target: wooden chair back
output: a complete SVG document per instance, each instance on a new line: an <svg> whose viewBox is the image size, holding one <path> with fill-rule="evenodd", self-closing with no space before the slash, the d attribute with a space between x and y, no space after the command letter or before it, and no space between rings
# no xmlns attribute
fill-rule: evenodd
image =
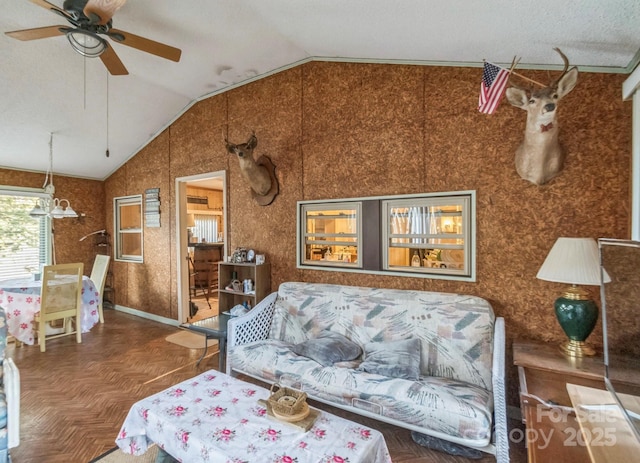
<svg viewBox="0 0 640 463"><path fill-rule="evenodd" d="M194 286L196 290L200 289L204 292L206 297L209 298L212 290L217 290L218 286L218 263L221 259L220 250L216 248L206 248L202 249L196 247L193 256Z"/></svg>
<svg viewBox="0 0 640 463"><path fill-rule="evenodd" d="M80 326L82 294L82 279L84 267L83 263L58 264L57 265L45 266L43 270L40 312L36 315L37 333L38 341L42 352L46 351L45 340L76 333L76 341L81 344L81 330ZM52 336L46 336L46 326L52 321L63 320L63 332ZM75 330L68 326L71 320L75 321Z"/></svg>

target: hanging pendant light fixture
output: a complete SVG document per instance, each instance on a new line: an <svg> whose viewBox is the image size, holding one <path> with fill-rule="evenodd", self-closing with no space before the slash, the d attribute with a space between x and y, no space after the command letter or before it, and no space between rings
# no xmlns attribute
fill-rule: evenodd
<svg viewBox="0 0 640 463"><path fill-rule="evenodd" d="M67 217L76 218L79 216L71 206L69 200L54 198L55 191L55 187L53 183L53 133L51 133L49 144L49 168L46 174L43 189L47 196L39 199L34 207L29 214L32 218L40 218L46 216L54 218L63 218ZM66 203L66 207L63 207L63 203Z"/></svg>

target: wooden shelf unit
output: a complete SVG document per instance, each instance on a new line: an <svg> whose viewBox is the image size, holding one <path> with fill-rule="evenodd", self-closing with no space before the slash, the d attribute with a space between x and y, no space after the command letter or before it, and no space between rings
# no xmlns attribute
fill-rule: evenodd
<svg viewBox="0 0 640 463"><path fill-rule="evenodd" d="M221 313L229 310L236 305L246 302L253 308L259 302L271 293L270 270L270 265L268 262L258 265L254 263L242 263L220 262L218 271L219 283L218 289L219 305L219 312ZM241 291L228 290L226 288L232 280L233 272L236 272L238 281L242 282L246 279L250 279L253 283L253 291L249 293Z"/></svg>

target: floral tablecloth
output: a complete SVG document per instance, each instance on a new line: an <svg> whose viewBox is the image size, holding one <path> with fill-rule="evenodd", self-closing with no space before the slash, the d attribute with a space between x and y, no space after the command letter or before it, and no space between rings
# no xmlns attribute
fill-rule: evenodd
<svg viewBox="0 0 640 463"><path fill-rule="evenodd" d="M40 311L40 301L41 281L35 281L30 278L23 278L0 281L0 305L5 310L9 334L28 345L33 345L35 340L35 333L33 322L36 313ZM99 293L94 284L88 276L83 276L81 323L81 332L88 332L99 320L98 306L99 302Z"/></svg>
<svg viewBox="0 0 640 463"><path fill-rule="evenodd" d="M307 433L287 423L281 422L267 416L265 407L259 404L257 400L269 398L269 390L228 376L215 370L211 370L135 403L131 408L116 439L117 446L127 454L142 455L151 443L155 443L168 454L185 463L205 462L210 463L359 463L391 463L385 440L380 432L322 411L312 427Z"/></svg>

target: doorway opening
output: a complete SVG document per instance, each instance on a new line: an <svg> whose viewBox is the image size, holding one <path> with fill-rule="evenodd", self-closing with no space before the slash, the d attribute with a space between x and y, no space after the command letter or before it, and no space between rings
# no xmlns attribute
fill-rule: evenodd
<svg viewBox="0 0 640 463"><path fill-rule="evenodd" d="M218 262L224 259L227 254L227 218L226 171L220 171L176 178L176 236L178 263L177 270L179 284L177 289L178 311L178 319L180 323L217 315Z"/></svg>

